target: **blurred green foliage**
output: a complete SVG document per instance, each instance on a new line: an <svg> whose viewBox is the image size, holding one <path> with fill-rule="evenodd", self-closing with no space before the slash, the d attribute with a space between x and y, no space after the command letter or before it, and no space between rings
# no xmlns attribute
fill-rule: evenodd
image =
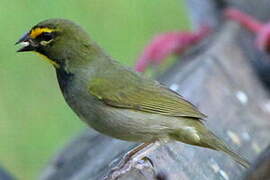
<svg viewBox="0 0 270 180"><path fill-rule="evenodd" d="M122 0L115 0L111 1L105 0L26 0L1 0L0 12L1 31L0 54L0 164L6 167L20 179L36 179L50 158L66 143L85 126L76 116L66 104L59 90L53 67L48 64L32 53L24 53L18 54L14 52L19 48L14 46L15 41L32 26L42 20L49 18L67 18L73 20L85 27L92 37L114 57L123 63L132 66L139 53L144 46L153 35L160 32L182 29L186 29L188 23L183 3L183 1L177 0L138 0L134 1Z"/></svg>

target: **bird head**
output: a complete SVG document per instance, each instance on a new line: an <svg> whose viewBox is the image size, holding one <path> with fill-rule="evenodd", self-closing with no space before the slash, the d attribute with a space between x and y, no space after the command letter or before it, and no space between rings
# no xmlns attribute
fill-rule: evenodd
<svg viewBox="0 0 270 180"><path fill-rule="evenodd" d="M16 44L21 44L22 48L17 51L18 52L33 51L45 56L47 60L57 68L60 68L69 64L82 64L82 61L84 61L88 58L83 57L90 52L94 52L95 47L89 38L88 34L78 25L68 20L62 19L50 19L43 21L34 26L17 41Z"/></svg>

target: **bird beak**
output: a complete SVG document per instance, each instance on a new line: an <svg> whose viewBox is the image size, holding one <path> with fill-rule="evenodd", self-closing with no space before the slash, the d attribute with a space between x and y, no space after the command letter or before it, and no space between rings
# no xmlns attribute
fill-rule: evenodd
<svg viewBox="0 0 270 180"><path fill-rule="evenodd" d="M15 45L19 44L23 47L16 51L19 52L31 51L35 50L35 48L34 44L32 40L29 36L29 33L27 33L23 35L15 44Z"/></svg>

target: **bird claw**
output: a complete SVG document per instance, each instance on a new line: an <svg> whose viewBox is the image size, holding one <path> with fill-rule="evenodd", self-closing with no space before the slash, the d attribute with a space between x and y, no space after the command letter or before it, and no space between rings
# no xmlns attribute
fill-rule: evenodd
<svg viewBox="0 0 270 180"><path fill-rule="evenodd" d="M141 170L145 168L154 168L153 161L148 157L144 157L141 159L132 158L128 157L128 154L122 158L117 166L111 169L111 170L105 178L104 176L104 180L115 180L122 176L123 175L128 172L133 168L140 170Z"/></svg>
<svg viewBox="0 0 270 180"><path fill-rule="evenodd" d="M104 180L115 180L117 179L124 174L129 171L133 168L141 170L145 168L153 167L153 162L147 156L148 153L152 151L160 145L161 144L157 142L151 143L153 142L147 142L149 143L144 143L136 147L124 155L123 157L115 168L111 169L111 170L105 178L104 176ZM150 163L145 163L148 162Z"/></svg>
<svg viewBox="0 0 270 180"><path fill-rule="evenodd" d="M128 161L124 160L126 159L124 157L117 166L111 169L111 170L108 174L104 179L105 180L115 180L121 176L122 175L131 170L131 169L135 164L134 160L132 159Z"/></svg>

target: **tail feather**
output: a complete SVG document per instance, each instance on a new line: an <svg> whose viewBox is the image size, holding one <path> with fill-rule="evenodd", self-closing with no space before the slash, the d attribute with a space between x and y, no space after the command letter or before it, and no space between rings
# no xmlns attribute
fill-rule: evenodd
<svg viewBox="0 0 270 180"><path fill-rule="evenodd" d="M203 141L203 138L201 142L203 143L202 146L205 146L215 150L224 152L241 165L246 168L248 168L250 167L250 163L245 159L239 155L229 148L229 146L225 144L222 140L211 132L209 132L207 137L206 141Z"/></svg>
<svg viewBox="0 0 270 180"><path fill-rule="evenodd" d="M173 132L173 133L169 135L174 139L188 144L195 145L223 152L228 155L234 160L244 167L249 169L250 163L232 150L229 147L223 140L218 137L213 133L207 129L201 121L197 121L191 120L193 121L189 121L185 120L185 125L186 126L182 125L182 129L179 131Z"/></svg>

